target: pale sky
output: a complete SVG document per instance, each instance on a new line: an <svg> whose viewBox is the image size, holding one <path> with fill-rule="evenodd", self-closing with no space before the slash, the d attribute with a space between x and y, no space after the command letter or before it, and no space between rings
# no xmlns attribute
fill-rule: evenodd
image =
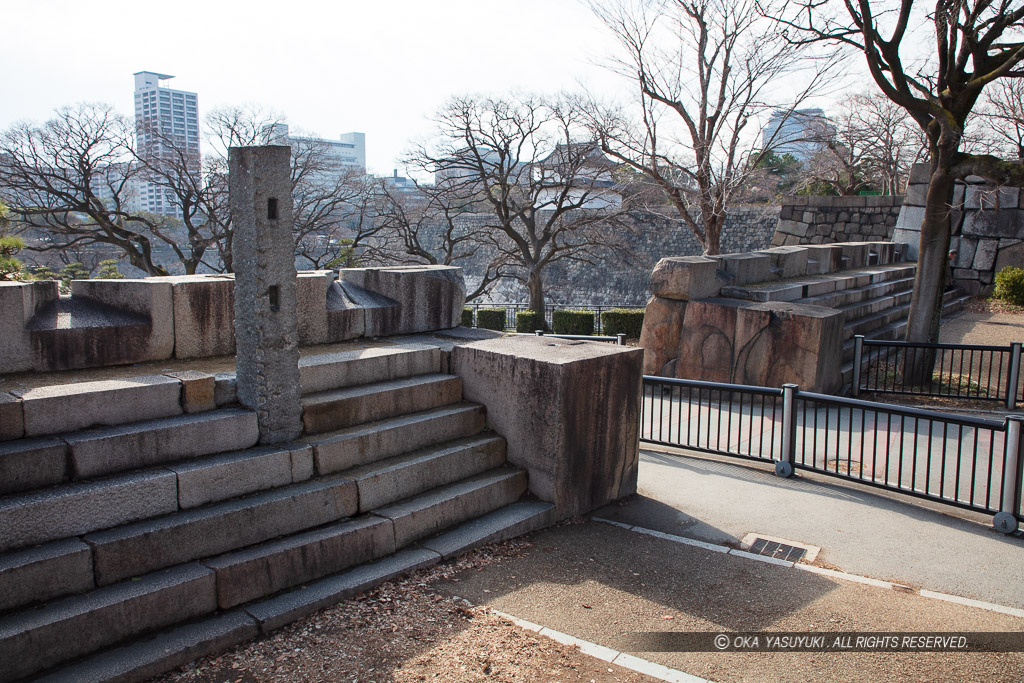
<svg viewBox="0 0 1024 683"><path fill-rule="evenodd" d="M611 39L580 0L416 0L311 2L307 0L268 3L215 0L169 2L36 0L7 3L3 11L4 35L0 42L0 71L3 75L3 95L0 99L0 130L19 120L45 121L58 106L85 101L107 102L129 117L133 114L133 73L142 70L175 75L167 87L198 92L200 115L217 106L256 103L283 113L291 125L331 139L350 131L366 132L369 171L389 175L410 140L430 133L430 117L448 97L458 94L500 94L515 90L543 93L580 89L580 83L598 95L612 98L627 85L594 63L615 49Z"/></svg>

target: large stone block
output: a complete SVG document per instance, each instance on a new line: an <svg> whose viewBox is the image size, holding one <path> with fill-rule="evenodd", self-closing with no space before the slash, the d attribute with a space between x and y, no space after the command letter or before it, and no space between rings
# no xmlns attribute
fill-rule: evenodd
<svg viewBox="0 0 1024 683"><path fill-rule="evenodd" d="M358 506L356 484L341 477L333 477L279 489L91 534L83 539L93 547L96 583L103 585L190 560L212 556L306 529L338 521L355 514Z"/></svg>
<svg viewBox="0 0 1024 683"><path fill-rule="evenodd" d="M180 395L182 384L176 379L160 375L151 375L119 380L104 380L42 387L13 392L22 399L26 437L74 431L95 425L115 425L181 414Z"/></svg>
<svg viewBox="0 0 1024 683"><path fill-rule="evenodd" d="M165 279L172 285L173 293L175 346L174 354L177 359L198 358L233 354L235 350L233 323L234 311L234 278L230 275L188 275L154 279Z"/></svg>
<svg viewBox="0 0 1024 683"><path fill-rule="evenodd" d="M678 350L679 360L676 376L682 378L767 386L777 386L791 382L811 391L828 393L839 389L844 314L834 309L814 305L776 302L758 303L726 299L713 299L694 303L687 307L683 330Z"/></svg>
<svg viewBox="0 0 1024 683"><path fill-rule="evenodd" d="M366 336L385 336L433 331L458 327L465 300L465 289L460 268L449 266L411 266L402 267L342 269L339 274L343 282L383 296L397 302L397 307L384 308L374 321L374 325L367 319Z"/></svg>
<svg viewBox="0 0 1024 683"><path fill-rule="evenodd" d="M406 343L399 346L382 346L304 357L299 362L300 382L303 394L309 394L352 386L363 385L417 375L440 372L440 351L437 347L423 344Z"/></svg>
<svg viewBox="0 0 1024 683"><path fill-rule="evenodd" d="M332 282L327 291L327 309L328 339L332 342L349 340L363 336L366 332L367 309L384 308L397 306L396 302L381 296L373 294L351 284Z"/></svg>
<svg viewBox="0 0 1024 683"><path fill-rule="evenodd" d="M71 462L76 476L85 478L211 454L245 449L255 445L258 435L255 415L250 411L239 409L224 409L219 411L180 416L149 422L129 424L108 429L87 431L65 437L71 447Z"/></svg>
<svg viewBox="0 0 1024 683"><path fill-rule="evenodd" d="M290 450L273 447L264 447L235 453L229 453L197 461L181 463L168 468L178 475L179 505L181 509L187 509L259 491L287 485L293 483L292 454Z"/></svg>
<svg viewBox="0 0 1024 683"><path fill-rule="evenodd" d="M981 239L978 244L971 267L976 270L983 271L987 271L991 270L996 260L998 253L999 240L993 239Z"/></svg>
<svg viewBox="0 0 1024 683"><path fill-rule="evenodd" d="M208 411L216 408L215 393L215 386L216 380L214 375L194 370L167 372L163 374L181 381L181 402L184 412L190 414Z"/></svg>
<svg viewBox="0 0 1024 683"><path fill-rule="evenodd" d="M763 254L767 254L771 261L771 270L777 277L784 278L800 277L806 274L808 257L809 253L806 248L798 246L789 246L787 247L777 247L757 252Z"/></svg>
<svg viewBox="0 0 1024 683"><path fill-rule="evenodd" d="M334 280L334 272L329 271L302 271L297 274L297 313L299 340L301 345L310 345L323 344L334 340L330 338L327 307L327 293Z"/></svg>
<svg viewBox="0 0 1024 683"><path fill-rule="evenodd" d="M0 495L46 487L65 481L69 477L68 457L68 446L63 440L55 438L42 438L40 439L22 439L0 444Z"/></svg>
<svg viewBox="0 0 1024 683"><path fill-rule="evenodd" d="M204 563L216 572L219 608L225 609L267 596L288 588L339 572L351 566L364 563L392 554L396 550L392 523L385 519L368 516L296 535L222 556Z"/></svg>
<svg viewBox="0 0 1024 683"><path fill-rule="evenodd" d="M664 373L666 365L676 360L676 350L681 333L687 302L653 297L648 302L645 312L639 346L644 349L643 374L658 375Z"/></svg>
<svg viewBox="0 0 1024 683"><path fill-rule="evenodd" d="M829 244L827 245L811 245L805 246L808 256L808 274L825 274L839 270L842 264L842 249ZM814 264L810 263L814 260Z"/></svg>
<svg viewBox="0 0 1024 683"><path fill-rule="evenodd" d="M1006 241L1003 241L996 260L993 272L997 273L1007 266L1012 266L1020 268L1024 268L1024 243L1012 243L1007 246L1003 246Z"/></svg>
<svg viewBox="0 0 1024 683"><path fill-rule="evenodd" d="M0 551L86 533L94 530L112 527L135 520L167 514L177 510L177 484L175 474L165 471L137 473L95 482L72 484L30 493L9 496L0 501Z"/></svg>
<svg viewBox="0 0 1024 683"><path fill-rule="evenodd" d="M966 211L964 218L961 232L965 235L993 238L1019 238L1024 237L1024 212L1016 209L1003 209L997 210L992 209L981 211Z"/></svg>
<svg viewBox="0 0 1024 683"><path fill-rule="evenodd" d="M138 334L132 333L130 340L124 339L126 331L113 332L115 343L107 346L121 347L120 351L93 362L87 362L88 359L68 360L66 367L86 367L172 358L174 350L174 338L175 322L173 311L171 286L159 278L134 279L92 280L75 280L71 282L72 298L86 298L113 308L143 317L148 321L145 332Z"/></svg>
<svg viewBox="0 0 1024 683"><path fill-rule="evenodd" d="M24 435L24 415L21 400L11 394L4 392L0 392L0 441L19 439Z"/></svg>
<svg viewBox="0 0 1024 683"><path fill-rule="evenodd" d="M0 371L5 373L26 371L34 369L35 355L30 335L26 327L35 314L58 298L58 283L54 281L40 281L27 283L0 281Z"/></svg>
<svg viewBox="0 0 1024 683"><path fill-rule="evenodd" d="M771 260L769 256L763 254L747 253L740 253L716 256L721 268L725 271L729 279L729 284L737 285L764 282L770 278Z"/></svg>
<svg viewBox="0 0 1024 683"><path fill-rule="evenodd" d="M638 429L642 351L604 344L579 342L540 337L505 337L454 347L451 355L452 371L463 379L465 398L486 405L489 426L508 440L508 461L528 470L530 490L542 499L555 504L559 518L581 514L636 491L638 452Z"/></svg>
<svg viewBox="0 0 1024 683"><path fill-rule="evenodd" d="M662 258L653 269L650 281L650 291L653 296L675 300L699 299L717 296L721 289L721 283L716 276L718 260L699 256Z"/></svg>
<svg viewBox="0 0 1024 683"><path fill-rule="evenodd" d="M94 587L91 548L77 539L65 539L0 556L0 611L30 603L40 602L71 593L86 591Z"/></svg>

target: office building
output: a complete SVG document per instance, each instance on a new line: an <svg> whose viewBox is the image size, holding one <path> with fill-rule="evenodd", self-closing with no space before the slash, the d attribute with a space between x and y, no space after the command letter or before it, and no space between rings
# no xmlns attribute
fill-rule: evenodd
<svg viewBox="0 0 1024 683"><path fill-rule="evenodd" d="M776 155L790 154L800 161L805 161L815 155L824 145L824 140L835 132L835 128L820 108L777 111L772 113L767 126L762 133L762 146L773 150Z"/></svg>
<svg viewBox="0 0 1024 683"><path fill-rule="evenodd" d="M143 71L134 74L135 80L134 103L139 155L154 164L178 162L183 151L185 162L193 172L198 173L200 165L200 149L197 93L178 90L166 87L166 81L174 77L170 75ZM171 192L151 177L141 179L136 183L137 210L168 216L182 217L182 210Z"/></svg>

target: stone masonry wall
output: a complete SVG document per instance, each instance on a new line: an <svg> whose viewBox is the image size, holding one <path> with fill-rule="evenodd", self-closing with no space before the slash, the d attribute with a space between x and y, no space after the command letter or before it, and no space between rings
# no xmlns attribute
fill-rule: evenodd
<svg viewBox="0 0 1024 683"><path fill-rule="evenodd" d="M958 252L952 274L954 283L970 294L990 291L995 274L1007 266L1024 267L1024 197L1019 188L996 187L977 178L969 178L964 182L958 182L954 194L951 249ZM926 195L929 183L927 164L917 164L912 168L906 199L892 240L908 244L908 257L916 260Z"/></svg>
<svg viewBox="0 0 1024 683"><path fill-rule="evenodd" d="M789 197L781 208L777 229L772 241L772 246L884 240L888 239L896 225L904 197L898 196L814 197Z"/></svg>

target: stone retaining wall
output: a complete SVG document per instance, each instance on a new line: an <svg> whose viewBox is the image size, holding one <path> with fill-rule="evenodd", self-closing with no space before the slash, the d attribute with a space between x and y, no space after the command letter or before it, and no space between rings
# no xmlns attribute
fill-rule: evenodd
<svg viewBox="0 0 1024 683"><path fill-rule="evenodd" d="M952 275L955 283L970 294L990 291L996 273L1006 266L1024 267L1024 197L1019 188L997 187L976 178L968 178L966 182L957 182L954 194L951 249L958 252ZM908 244L908 257L916 261L929 179L927 164L916 164L911 171L906 198L892 240Z"/></svg>
<svg viewBox="0 0 1024 683"><path fill-rule="evenodd" d="M787 198L781 207L777 229L771 243L775 246L883 240L888 239L896 225L904 198L900 196L858 196L852 197L813 196Z"/></svg>

